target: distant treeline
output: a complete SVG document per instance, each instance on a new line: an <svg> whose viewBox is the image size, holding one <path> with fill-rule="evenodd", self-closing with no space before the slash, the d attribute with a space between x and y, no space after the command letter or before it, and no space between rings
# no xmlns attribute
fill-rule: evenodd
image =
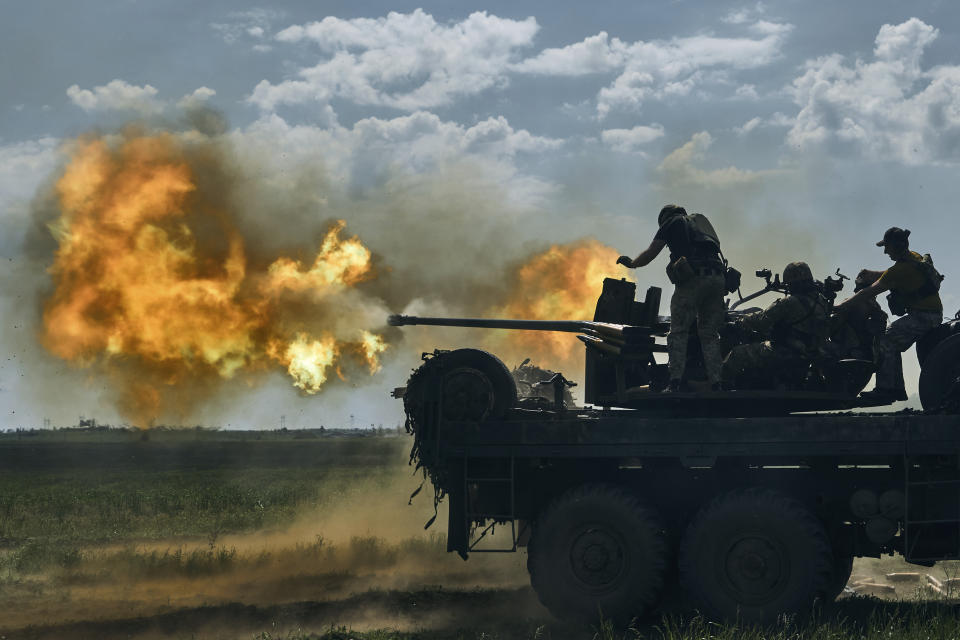
<svg viewBox="0 0 960 640"><path fill-rule="evenodd" d="M399 426L388 428L381 426L362 428L329 428L323 427L302 429L236 430L201 426L183 427L163 425L146 428L96 424L92 425L47 428L13 429L0 432L0 441L24 440L60 442L67 441L129 441L133 440L146 441L154 440L166 442L190 440L221 441L277 440L358 437L363 438L405 435L404 427Z"/></svg>

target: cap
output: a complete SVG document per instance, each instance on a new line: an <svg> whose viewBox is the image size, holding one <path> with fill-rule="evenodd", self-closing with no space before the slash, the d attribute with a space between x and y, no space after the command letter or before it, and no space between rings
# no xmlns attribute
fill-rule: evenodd
<svg viewBox="0 0 960 640"><path fill-rule="evenodd" d="M897 245L903 245L908 244L908 238L911 232L907 229L903 229L896 227L891 227L884 233L883 240L877 242L875 246L885 246L890 244Z"/></svg>

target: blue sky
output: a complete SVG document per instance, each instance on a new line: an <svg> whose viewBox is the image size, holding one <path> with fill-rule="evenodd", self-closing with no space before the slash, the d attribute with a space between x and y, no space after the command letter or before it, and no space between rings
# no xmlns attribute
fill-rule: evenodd
<svg viewBox="0 0 960 640"><path fill-rule="evenodd" d="M279 2L266 6L228 2L90 2L81 9L51 2L11 3L0 26L0 181L0 253L9 266L0 309L8 358L0 373L1 426L32 426L44 415L67 424L77 412L115 419L100 381L68 369L42 352L33 338L45 257L24 249L32 200L58 170L62 142L91 129L111 130L132 119L181 130L200 106L220 111L239 163L253 167L277 190L292 175L323 174L314 192L299 190L290 212L311 201L324 202L317 216L341 216L395 271L409 275L412 308L457 311L439 295L494 264L516 259L535 247L591 235L625 253L636 253L650 241L660 205L674 200L712 217L730 257L744 272L806 258L819 276L887 265L874 243L892 225L910 227L915 248L931 253L947 277L943 291L949 315L960 307L960 258L956 258L956 174L960 149L960 8L949 2L797 2L511 3ZM215 404L197 419L243 425L245 420L271 424L282 410L296 413L306 425L318 420L395 423L399 406L368 400L401 383L414 362L398 355L368 388L340 389L316 398L300 399L279 381L267 384L228 411ZM277 238L295 235L295 214L262 213L276 218ZM660 263L637 274L641 280L666 287ZM457 214L424 213L439 195L449 199ZM57 384L57 398L35 392L40 379Z"/></svg>

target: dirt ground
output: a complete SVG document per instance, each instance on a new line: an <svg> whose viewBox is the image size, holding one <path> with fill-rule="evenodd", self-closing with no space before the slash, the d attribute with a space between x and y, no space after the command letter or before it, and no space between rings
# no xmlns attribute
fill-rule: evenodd
<svg viewBox="0 0 960 640"><path fill-rule="evenodd" d="M593 638L594 630L570 629L550 617L528 585L524 554L475 554L467 563L440 548L438 538L389 542L377 537L346 539L321 545L297 530L229 537L222 542L237 553L228 569L204 575L149 575L121 571L109 563L115 550L103 551L101 570L57 578L38 576L19 585L5 587L0 597L3 607L2 639L127 638L150 640L157 638L250 638L266 633L275 638L292 638L342 627L355 631L382 629L423 632L437 638L463 637L464 630L481 629L500 637L532 637L546 630L551 638ZM911 566L896 558L857 560L847 592L840 599L864 596L890 601L942 600L949 594L936 592L928 574L941 584L950 584L957 567L946 565L927 569ZM682 605L668 602L668 610L684 611ZM141 554L157 553L143 546Z"/></svg>

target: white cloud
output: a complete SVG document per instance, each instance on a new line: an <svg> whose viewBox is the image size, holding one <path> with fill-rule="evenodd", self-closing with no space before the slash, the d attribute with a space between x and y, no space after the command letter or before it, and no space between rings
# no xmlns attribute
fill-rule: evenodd
<svg viewBox="0 0 960 640"><path fill-rule="evenodd" d="M628 47L623 70L610 86L603 88L598 95L597 113L602 118L615 109L638 110L646 99L686 94L709 79L708 71L726 72L754 68L768 64L778 58L786 35L792 29L791 25L782 24L775 30L768 29L760 38L740 37L723 37L704 35L673 39L668 41L637 42Z"/></svg>
<svg viewBox="0 0 960 640"><path fill-rule="evenodd" d="M513 70L523 73L572 76L613 71L624 64L628 46L617 38L610 39L605 31L581 41L561 48L546 48L536 56L525 60L513 66Z"/></svg>
<svg viewBox="0 0 960 640"><path fill-rule="evenodd" d="M162 109L162 103L156 98L158 91L152 85L137 86L120 79L115 79L104 85L95 87L91 90L81 88L75 84L69 87L66 92L71 101L87 112L111 110L132 111L144 115L156 113Z"/></svg>
<svg viewBox="0 0 960 640"><path fill-rule="evenodd" d="M754 68L768 64L780 56L782 45L793 25L756 19L746 27L752 35L732 37L701 35L665 40L624 42L603 32L562 48L550 48L511 67L515 72L557 76L574 76L603 73L618 73L612 83L598 93L596 112L602 118L615 109L637 110L648 99L687 95L713 78L710 71L720 75L738 70ZM748 23L748 13L728 18L727 22L738 25ZM755 88L746 84L738 94L742 97L756 97Z"/></svg>
<svg viewBox="0 0 960 640"><path fill-rule="evenodd" d="M265 115L248 128L235 134L237 142L249 150L251 146L260 147L262 151L252 151L255 156L274 157L278 148L283 149L282 162L292 167L313 162L320 156L332 178L340 184L368 184L385 176L427 174L458 163L471 162L482 168L485 176L495 176L516 201L528 205L541 202L554 187L540 179L523 174L516 166L515 157L522 153L538 153L559 148L565 143L561 140L536 136L525 130L515 130L504 117L486 119L470 127L441 119L435 114L421 111L391 119L369 118L358 120L350 129L334 123L324 127L291 125L276 114Z"/></svg>
<svg viewBox="0 0 960 640"><path fill-rule="evenodd" d="M312 102L324 103L335 97L345 98L358 104L391 107L410 111L449 104L459 96L474 95L492 87L508 83L508 71L520 49L530 46L539 26L534 18L517 21L477 12L462 21L448 24L437 23L432 16L419 9L409 14L391 12L385 18L344 20L330 16L318 22L288 27L277 34L277 41L292 44L308 41L324 54L316 65L298 70L297 78L274 84L264 79L255 87L249 101L266 110L273 110L279 105Z"/></svg>
<svg viewBox="0 0 960 640"><path fill-rule="evenodd" d="M777 112L768 117L756 117L752 118L739 127L735 127L734 131L740 135L746 135L759 128L780 127L791 127L796 123L794 119L789 117L782 113Z"/></svg>
<svg viewBox="0 0 960 640"><path fill-rule="evenodd" d="M701 166L706 157L706 151L713 145L713 138L706 130L693 135L689 141L666 156L657 169L664 177L666 183L676 187L689 186L693 185L710 188L723 188L738 187L755 183L765 176L783 173L778 170L750 171L731 166L715 169L706 169Z"/></svg>
<svg viewBox="0 0 960 640"><path fill-rule="evenodd" d="M177 102L177 106L182 109L190 109L202 106L214 96L216 95L216 90L203 86L184 96Z"/></svg>
<svg viewBox="0 0 960 640"><path fill-rule="evenodd" d="M730 12L720 19L724 23L737 25L747 23L751 18L751 11L747 9L738 9Z"/></svg>
<svg viewBox="0 0 960 640"><path fill-rule="evenodd" d="M766 13L766 8L763 2L758 2L751 7L747 6L732 10L721 18L721 22L734 25L741 25L755 22Z"/></svg>
<svg viewBox="0 0 960 640"><path fill-rule="evenodd" d="M33 196L39 184L49 176L61 158L59 151L60 140L51 136L38 139L8 144L0 146L0 216L19 215L24 208L15 205L24 203Z"/></svg>
<svg viewBox="0 0 960 640"><path fill-rule="evenodd" d="M921 65L923 52L938 36L938 30L915 17L897 25L883 24L876 38L872 61L856 60L850 63L838 53L807 62L804 73L793 82L793 97L801 109L786 139L791 145L803 149L826 145L836 148L854 150L874 159L893 160L908 164L960 162L960 66L939 66L924 70Z"/></svg>
<svg viewBox="0 0 960 640"><path fill-rule="evenodd" d="M754 100L759 98L755 85L751 84L745 84L738 87L735 92L735 95L740 98Z"/></svg>
<svg viewBox="0 0 960 640"><path fill-rule="evenodd" d="M651 126L637 126L630 129L610 129L602 131L601 136L602 142L613 150L621 152L632 152L639 151L641 147L659 138L664 136L664 128L658 124Z"/></svg>
<svg viewBox="0 0 960 640"><path fill-rule="evenodd" d="M594 74L613 74L614 80L597 95L596 113L602 118L615 109L636 110L647 100L689 95L710 83L729 91L731 73L768 64L780 56L782 45L793 25L759 18L762 5L729 22L736 36L703 34L666 40L626 42L602 32L565 46L548 48L521 60L519 55L532 46L539 27L534 17L516 21L477 11L460 22L440 23L420 8L408 14L391 12L386 17L350 19L327 17L321 21L288 27L277 33L274 40L291 45L309 43L320 58L316 65L298 68L293 76L277 83L267 79L258 83L247 100L268 112L280 106L316 102L324 105L337 98L368 106L384 106L409 111L445 106L458 99L508 84L513 74L573 77Z"/></svg>
<svg viewBox="0 0 960 640"><path fill-rule="evenodd" d="M270 30L272 25L284 17L285 12L272 9L253 9L245 11L232 12L227 15L227 20L223 22L211 23L210 27L228 44L260 40L266 37ZM266 45L253 45L255 50Z"/></svg>
<svg viewBox="0 0 960 640"><path fill-rule="evenodd" d="M747 134L751 132L755 129L762 124L763 120L759 117L754 117L746 122L741 126L736 128L735 131L739 134L743 135Z"/></svg>
<svg viewBox="0 0 960 640"><path fill-rule="evenodd" d="M158 97L158 90L151 85L137 86L120 79L115 79L105 85L83 90L77 85L73 85L67 89L67 95L73 103L88 112L119 111L133 112L141 116L151 116L160 114L170 107L172 103ZM216 95L216 91L206 86L202 86L181 97L175 104L176 108L185 109L195 108L203 105Z"/></svg>

